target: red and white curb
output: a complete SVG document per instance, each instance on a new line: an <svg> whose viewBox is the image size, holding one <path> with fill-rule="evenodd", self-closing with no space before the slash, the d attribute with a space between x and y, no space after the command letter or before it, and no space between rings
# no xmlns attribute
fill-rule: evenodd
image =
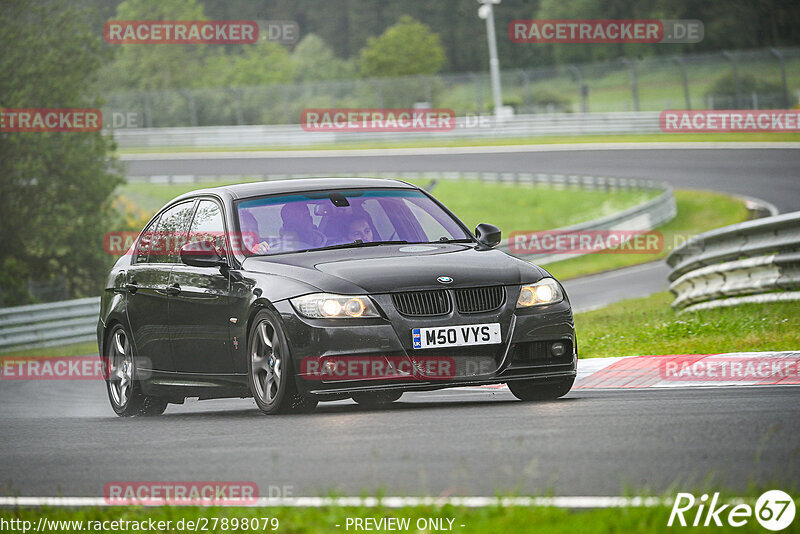
<svg viewBox="0 0 800 534"><path fill-rule="evenodd" d="M746 352L715 354L654 355L606 358L594 358L579 360L577 376L573 390L588 389L617 389L739 386L767 386L800 385L800 352L796 351L780 352ZM486 389L501 390L508 389L505 384L479 386Z"/></svg>

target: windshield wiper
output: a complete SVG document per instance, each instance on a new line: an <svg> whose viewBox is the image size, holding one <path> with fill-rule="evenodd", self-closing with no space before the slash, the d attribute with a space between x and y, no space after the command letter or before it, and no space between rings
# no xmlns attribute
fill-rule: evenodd
<svg viewBox="0 0 800 534"><path fill-rule="evenodd" d="M305 250L304 252L339 249L346 248L358 248L375 246L397 244L408 244L408 241L403 240L381 241L364 242L360 240L357 240L353 242L340 244Z"/></svg>
<svg viewBox="0 0 800 534"><path fill-rule="evenodd" d="M467 238L454 239L448 238L443 237L436 241L428 242L428 244L449 243L470 243L475 242L471 239Z"/></svg>

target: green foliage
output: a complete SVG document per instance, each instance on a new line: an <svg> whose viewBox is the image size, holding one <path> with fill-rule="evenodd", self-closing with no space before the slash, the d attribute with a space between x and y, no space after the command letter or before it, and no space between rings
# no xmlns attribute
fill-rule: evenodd
<svg viewBox="0 0 800 534"><path fill-rule="evenodd" d="M795 350L800 342L800 317L796 312L797 304L792 302L742 305L679 314L671 309L672 294L665 292L644 298L628 300L591 312L576 314L575 321L581 358L641 355L691 354L709 354L730 352Z"/></svg>
<svg viewBox="0 0 800 534"><path fill-rule="evenodd" d="M318 36L314 34L308 34L299 42L293 51L291 57L294 73L294 79L298 82L325 80L351 79L355 77L356 69L353 62L339 59L334 54L331 48Z"/></svg>
<svg viewBox="0 0 800 534"><path fill-rule="evenodd" d="M783 92L782 85L774 81L761 79L749 74L743 74L739 73L739 93L741 97L745 102L749 102L753 92L758 93L760 100L760 107L764 107L764 97L773 102L774 107L778 108L785 107L782 100ZM706 92L706 96L710 95L715 98L720 97L728 97L729 100L736 96L736 86L735 79L731 71L716 78L710 87ZM790 94L790 106L794 105L796 99Z"/></svg>
<svg viewBox="0 0 800 534"><path fill-rule="evenodd" d="M398 23L390 27L379 37L369 39L367 46L361 51L360 58L361 75L365 77L385 77L415 75L429 75L438 72L447 60L438 35L432 32L429 27L407 16L403 16Z"/></svg>
<svg viewBox="0 0 800 534"><path fill-rule="evenodd" d="M220 53L208 59L203 67L207 74L203 86L251 86L268 85L291 82L292 76L292 65L288 51L282 46L276 43L262 40L255 44L245 46L243 53L237 55Z"/></svg>
<svg viewBox="0 0 800 534"><path fill-rule="evenodd" d="M123 181L107 154L114 149L113 141L101 133L24 133L0 132L0 211L4 220L0 232L0 268L4 273L0 282L6 306L30 301L25 287L28 278L40 282L63 279L71 296L96 294L109 258L103 251L102 243L111 215L109 199L115 188ZM6 43L0 56L0 102L7 108L93 108L101 105L96 87L98 69L105 57L100 37L89 28L87 13L73 6L66 0L55 0L45 5L18 0L7 0L0 8L0 42Z"/></svg>
<svg viewBox="0 0 800 534"><path fill-rule="evenodd" d="M114 46L117 52L115 60L104 70L104 90L185 88L198 86L202 78L199 74L205 72L203 62L208 52L208 45L150 44L124 44ZM126 0L118 6L116 20L206 20L202 5L196 0Z"/></svg>

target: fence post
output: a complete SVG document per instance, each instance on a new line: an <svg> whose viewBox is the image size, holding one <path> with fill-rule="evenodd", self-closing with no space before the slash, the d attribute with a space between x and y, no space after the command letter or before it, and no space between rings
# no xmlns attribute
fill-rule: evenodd
<svg viewBox="0 0 800 534"><path fill-rule="evenodd" d="M198 127L198 122L197 113L193 94L191 90L185 90L180 92L186 100L189 109L190 121L192 127Z"/></svg>
<svg viewBox="0 0 800 534"><path fill-rule="evenodd" d="M284 124L290 124L291 119L290 115L290 111L289 92L287 84L281 84L282 96L283 100L284 116Z"/></svg>
<svg viewBox="0 0 800 534"><path fill-rule="evenodd" d="M236 121L237 125L243 125L244 123L242 107L241 98L241 94L239 89L234 87L229 87L228 90L232 93L234 97L235 109Z"/></svg>
<svg viewBox="0 0 800 534"><path fill-rule="evenodd" d="M469 73L471 78L474 80L476 92L476 96L477 112L479 115L483 113L483 100L479 77L474 73Z"/></svg>
<svg viewBox="0 0 800 534"><path fill-rule="evenodd" d="M741 108L741 90L739 77L738 72L738 67L735 56L731 52L727 51L722 51L722 55L731 62L735 88L735 104L736 108Z"/></svg>
<svg viewBox="0 0 800 534"><path fill-rule="evenodd" d="M691 111L691 103L687 72L684 59L679 56L674 56L673 60L679 65L681 72L684 94L686 109Z"/></svg>
<svg viewBox="0 0 800 534"><path fill-rule="evenodd" d="M633 103L634 111L638 112L640 109L639 103L638 88L637 77L635 67L632 61L627 58L623 57L619 59L623 64L628 66Z"/></svg>
<svg viewBox="0 0 800 534"><path fill-rule="evenodd" d="M525 112L528 113L530 112L530 82L528 74L522 69L518 69L518 74L522 77L524 86L524 98Z"/></svg>
<svg viewBox="0 0 800 534"><path fill-rule="evenodd" d="M380 81L374 79L373 83L376 91L377 105L378 109L383 107L383 99L382 88L380 84Z"/></svg>
<svg viewBox="0 0 800 534"><path fill-rule="evenodd" d="M574 75L579 88L579 92L581 100L581 109L583 114L588 113L588 104L587 100L588 92L588 87L586 87L584 83L582 74L580 70L577 66L573 65L567 65L567 67Z"/></svg>
<svg viewBox="0 0 800 534"><path fill-rule="evenodd" d="M433 107L432 94L431 85L431 81L429 76L422 76L425 84L426 101Z"/></svg>
<svg viewBox="0 0 800 534"><path fill-rule="evenodd" d="M148 129L153 127L152 116L152 110L151 105L150 94L147 90L143 94L144 105L145 123Z"/></svg>
<svg viewBox="0 0 800 534"><path fill-rule="evenodd" d="M770 48L770 52L778 58L780 66L781 72L781 79L783 96L783 106L786 110L790 108L790 101L788 88L787 84L785 64L784 56L778 49L773 47L774 48Z"/></svg>

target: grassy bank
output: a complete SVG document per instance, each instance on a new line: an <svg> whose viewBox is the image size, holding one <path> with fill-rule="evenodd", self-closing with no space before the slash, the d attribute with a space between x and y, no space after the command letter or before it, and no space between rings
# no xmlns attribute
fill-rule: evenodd
<svg viewBox="0 0 800 534"><path fill-rule="evenodd" d="M611 254L603 253L591 254L563 260L543 266L559 279L567 279L647 262L665 257L674 247L683 243L691 236L716 228L744 221L748 219L748 212L743 201L723 194L703 191L677 190L675 194L677 213L673 220L657 229L663 236L664 249L656 253L636 254Z"/></svg>
<svg viewBox="0 0 800 534"><path fill-rule="evenodd" d="M800 349L800 316L797 303L788 302L784 303L753 304L678 314L669 307L674 297L669 293L663 292L646 298L623 301L598 310L576 314L575 319L581 358L642 355L689 354L705 354L754 351L787 351Z"/></svg>

